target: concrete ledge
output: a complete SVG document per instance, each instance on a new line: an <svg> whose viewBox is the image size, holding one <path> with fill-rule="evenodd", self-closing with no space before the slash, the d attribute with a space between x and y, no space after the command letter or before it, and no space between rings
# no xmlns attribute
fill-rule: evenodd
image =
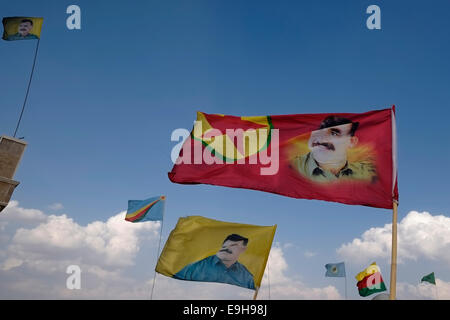
<svg viewBox="0 0 450 320"><path fill-rule="evenodd" d="M12 180L11 179L7 179L3 178L0 182L0 212L6 207L10 200L14 190L20 182Z"/></svg>
<svg viewBox="0 0 450 320"><path fill-rule="evenodd" d="M0 177L3 177L12 179L17 169L27 144L25 141L18 139L6 136L0 136Z"/></svg>
<svg viewBox="0 0 450 320"><path fill-rule="evenodd" d="M0 139L0 212L7 206L15 188L19 185L18 181L13 180L14 175L17 169L27 144L25 141L11 137L7 136L1 136Z"/></svg>
<svg viewBox="0 0 450 320"><path fill-rule="evenodd" d="M26 146L27 144L27 142L21 139L18 139L13 137L2 135L4 136L0 136L0 144L2 139L10 140L16 143L22 144Z"/></svg>
<svg viewBox="0 0 450 320"><path fill-rule="evenodd" d="M3 183L1 182L12 185L17 186L20 182L10 179L3 177L0 176L0 183Z"/></svg>

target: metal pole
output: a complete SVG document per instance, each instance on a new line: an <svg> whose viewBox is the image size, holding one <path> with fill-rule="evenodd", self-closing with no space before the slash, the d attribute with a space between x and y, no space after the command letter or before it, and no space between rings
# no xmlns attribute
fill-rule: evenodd
<svg viewBox="0 0 450 320"><path fill-rule="evenodd" d="M348 299L347 294L347 279L345 274L345 300L347 300Z"/></svg>
<svg viewBox="0 0 450 320"><path fill-rule="evenodd" d="M268 274L268 287L269 291L268 289L269 293L268 291L269 295L269 300L271 300L270 282L270 265L268 260L267 264L268 270L267 276Z"/></svg>
<svg viewBox="0 0 450 320"><path fill-rule="evenodd" d="M160 233L160 237L158 247L156 263L158 262L160 251L162 236L163 224L165 211L165 207L164 206L163 214L161 222ZM150 296L150 300L153 300L153 295L156 278L156 265L154 275L151 292ZM164 201L166 197L164 196Z"/></svg>
<svg viewBox="0 0 450 320"><path fill-rule="evenodd" d="M392 232L392 247L391 264L390 287L390 300L395 300L396 298L396 286L397 264L397 227L398 205L397 201L394 200L393 205L393 209Z"/></svg>
<svg viewBox="0 0 450 320"><path fill-rule="evenodd" d="M253 298L253 300L256 300L259 290L259 287L256 287L255 292Z"/></svg>

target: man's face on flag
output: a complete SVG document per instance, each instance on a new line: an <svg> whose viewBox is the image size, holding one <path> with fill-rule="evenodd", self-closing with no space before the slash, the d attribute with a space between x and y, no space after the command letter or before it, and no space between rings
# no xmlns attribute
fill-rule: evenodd
<svg viewBox="0 0 450 320"><path fill-rule="evenodd" d="M308 144L314 159L321 164L328 164L330 165L339 163L347 159L347 150L356 145L358 140L356 136L351 136L350 133L352 127L352 123L335 126L313 131L311 134Z"/></svg>
<svg viewBox="0 0 450 320"><path fill-rule="evenodd" d="M21 22L19 25L18 31L21 36L27 36L30 32L32 28L32 24L28 21L24 22Z"/></svg>
<svg viewBox="0 0 450 320"><path fill-rule="evenodd" d="M243 253L246 249L247 248L244 244L244 240L238 241L226 240L223 244L221 248L217 254L215 255L226 264L231 265L237 261L241 253Z"/></svg>

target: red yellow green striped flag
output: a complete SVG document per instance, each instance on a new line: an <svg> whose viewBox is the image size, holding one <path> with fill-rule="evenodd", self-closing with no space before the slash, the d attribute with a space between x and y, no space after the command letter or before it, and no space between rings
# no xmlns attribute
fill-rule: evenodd
<svg viewBox="0 0 450 320"><path fill-rule="evenodd" d="M357 282L358 291L360 296L365 297L377 292L386 291L386 287L382 278L380 269L374 261L369 267L365 269L356 276Z"/></svg>

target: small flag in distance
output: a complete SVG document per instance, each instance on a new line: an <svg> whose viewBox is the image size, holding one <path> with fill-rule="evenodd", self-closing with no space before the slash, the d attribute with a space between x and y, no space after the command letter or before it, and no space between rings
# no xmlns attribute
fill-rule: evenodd
<svg viewBox="0 0 450 320"><path fill-rule="evenodd" d="M131 222L157 221L159 221L163 219L164 208L165 204L166 196L159 196L141 200L128 200L128 209L126 215L125 220Z"/></svg>
<svg viewBox="0 0 450 320"><path fill-rule="evenodd" d="M431 273L422 277L421 282L426 282L436 285L434 272Z"/></svg>
<svg viewBox="0 0 450 320"><path fill-rule="evenodd" d="M372 264L361 272L355 277L358 280L357 285L360 296L365 297L377 292L381 292L386 291L386 287L382 278L380 269L374 261Z"/></svg>
<svg viewBox="0 0 450 320"><path fill-rule="evenodd" d="M2 21L4 29L3 40L11 41L20 40L25 40L40 39L41 30L43 22L43 18L35 17L5 17Z"/></svg>
<svg viewBox="0 0 450 320"><path fill-rule="evenodd" d="M345 263L343 262L339 262L341 263L330 263L325 265L326 271L325 277L344 277L346 276L345 269Z"/></svg>

